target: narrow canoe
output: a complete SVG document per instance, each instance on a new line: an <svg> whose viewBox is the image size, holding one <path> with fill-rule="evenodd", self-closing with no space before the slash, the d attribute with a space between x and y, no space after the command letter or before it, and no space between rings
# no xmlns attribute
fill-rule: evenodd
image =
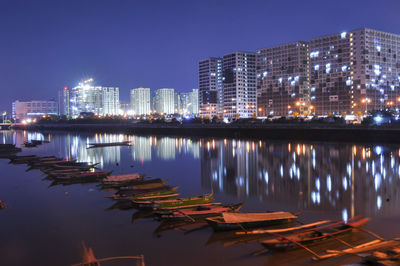
<svg viewBox="0 0 400 266"><path fill-rule="evenodd" d="M151 201L133 200L133 204L134 203L140 208L155 208L159 209L168 208L174 208L184 206L199 205L208 203L212 202L213 198L213 194L208 194L208 195L186 198L181 198L169 200L159 200Z"/></svg>
<svg viewBox="0 0 400 266"><path fill-rule="evenodd" d="M206 220L212 228L216 231L221 231L243 229L254 228L273 225L292 222L297 219L297 216L291 213L287 212L272 212L268 213L223 213L222 217L207 218Z"/></svg>

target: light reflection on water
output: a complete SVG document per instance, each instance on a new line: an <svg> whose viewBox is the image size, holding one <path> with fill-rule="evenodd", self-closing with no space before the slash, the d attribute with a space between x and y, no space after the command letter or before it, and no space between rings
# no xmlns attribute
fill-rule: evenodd
<svg viewBox="0 0 400 266"><path fill-rule="evenodd" d="M3 143L13 143L20 147L26 140L37 139L51 140L50 145L59 151L59 156L81 162L99 163L101 168L110 164L120 163L122 154L121 149L127 148L119 146L87 149L89 143L119 142L130 140L129 155L133 161L143 163L159 160L169 161L179 167L179 155L189 156L200 161L201 183L203 188L235 197L239 200L254 198L260 201L286 203L301 209L321 210L339 213L344 220L359 214L370 216L397 214L400 206L400 197L397 191L400 184L399 146L356 145L352 144L277 142L256 140L189 138L127 135L121 134L109 134L79 135L75 134L55 135L27 132L17 132L3 131L1 139Z"/></svg>

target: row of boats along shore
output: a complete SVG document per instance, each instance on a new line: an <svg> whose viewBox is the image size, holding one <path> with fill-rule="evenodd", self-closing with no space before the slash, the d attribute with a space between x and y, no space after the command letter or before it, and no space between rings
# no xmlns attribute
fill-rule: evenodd
<svg viewBox="0 0 400 266"><path fill-rule="evenodd" d="M155 219L161 222L153 233L160 236L166 230L182 230L187 234L210 226L214 232L206 243L220 242L225 246L259 241L262 249L253 253L255 255L271 252L280 252L295 249L302 249L309 253L313 260L322 260L347 255L351 255L361 257L364 263L377 262L384 264L400 263L400 238L386 240L363 227L370 219L366 217L354 217L346 221L321 220L306 224L302 224L298 219L299 213L282 212L244 213L239 211L243 204L225 204L214 201L213 193L190 197L180 197L177 186L167 186L167 180L149 177L137 173L118 175L113 175L107 171L98 171L95 164L66 160L52 156L39 157L35 155L17 156L18 148L12 145L2 144L0 148L1 157L10 159L10 164L25 164L29 166L28 170L37 169L41 171L46 175L45 179L51 181L51 186L91 183L97 183L100 189L112 193L106 197L116 202L108 209L137 209L132 218L132 222L141 219ZM346 248L330 249L317 253L314 248L328 241L337 242ZM362 243L349 242L345 236L356 234L362 234L371 238Z"/></svg>

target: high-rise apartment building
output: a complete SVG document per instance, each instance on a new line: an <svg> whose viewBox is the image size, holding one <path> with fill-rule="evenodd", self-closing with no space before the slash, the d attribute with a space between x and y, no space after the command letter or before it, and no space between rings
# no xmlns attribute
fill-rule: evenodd
<svg viewBox="0 0 400 266"><path fill-rule="evenodd" d="M119 115L119 88L115 87L108 87L94 86L92 85L93 79L90 79L79 83L79 85L71 89L71 115L76 118L82 112L91 112L100 115Z"/></svg>
<svg viewBox="0 0 400 266"><path fill-rule="evenodd" d="M329 35L316 38L310 40L310 103L316 115L339 115L342 113L351 113L352 107L352 99L353 93L351 75L351 67L352 67L350 51L350 34L344 32L342 33Z"/></svg>
<svg viewBox="0 0 400 266"><path fill-rule="evenodd" d="M299 41L282 45L257 50L256 56L257 60L257 96L258 116L266 116L270 115L283 116L292 115L295 113L301 114L307 111L309 99L309 89L308 46L307 42Z"/></svg>
<svg viewBox="0 0 400 266"><path fill-rule="evenodd" d="M131 90L130 95L130 99L131 111L132 111L134 115L146 115L150 114L151 109L150 104L151 95L150 88L136 88Z"/></svg>
<svg viewBox="0 0 400 266"><path fill-rule="evenodd" d="M57 102L52 100L50 101L39 101L35 100L31 101L21 101L17 100L12 103L12 115L13 119L20 120L30 118L39 117L43 115L58 115L58 106Z"/></svg>
<svg viewBox="0 0 400 266"><path fill-rule="evenodd" d="M198 91L199 104L198 108L201 116L207 116L212 117L218 114L223 112L222 107L223 97L222 70L222 58L215 58L213 57L199 62L199 93Z"/></svg>
<svg viewBox="0 0 400 266"><path fill-rule="evenodd" d="M68 87L65 87L60 90L59 89L58 100L58 111L60 116L65 116L68 118L70 118L71 114L70 97L70 89L69 91Z"/></svg>
<svg viewBox="0 0 400 266"><path fill-rule="evenodd" d="M153 105L156 112L160 114L171 114L175 113L175 96L174 89L172 88L164 88L156 90L153 99Z"/></svg>
<svg viewBox="0 0 400 266"><path fill-rule="evenodd" d="M250 117L256 113L257 108L256 85L256 54L251 52L236 51L237 52L223 56L223 112L225 117L231 118L239 116L239 117L246 118Z"/></svg>
<svg viewBox="0 0 400 266"><path fill-rule="evenodd" d="M316 38L310 41L310 80L311 104L315 109L315 115L363 114L368 110L381 109L386 107L399 108L400 104L398 97L400 96L399 76L400 72L400 35L393 34L369 29L360 29Z"/></svg>
<svg viewBox="0 0 400 266"><path fill-rule="evenodd" d="M350 75L354 91L353 96L353 111L364 113L367 109L368 111L386 108L396 109L400 109L400 35L364 28L353 31L349 33L350 43L351 70Z"/></svg>

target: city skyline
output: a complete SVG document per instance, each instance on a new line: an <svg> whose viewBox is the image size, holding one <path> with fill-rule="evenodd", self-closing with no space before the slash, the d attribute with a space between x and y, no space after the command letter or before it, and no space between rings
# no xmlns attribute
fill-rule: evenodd
<svg viewBox="0 0 400 266"><path fill-rule="evenodd" d="M399 23L394 13L400 3L393 1L379 7L386 12L384 18L374 12L376 4L360 1L327 3L326 8L330 12L319 12L319 1L309 1L305 3L265 3L261 1L254 1L227 6L225 1L204 5L194 3L190 4L179 1L172 1L167 4L155 2L147 3L112 3L107 1L85 2L72 1L44 6L38 2L34 4L15 1L1 2L0 15L6 41L0 45L0 56L5 64L0 67L2 90L8 91L0 101L0 108L10 112L10 102L19 99L42 99L57 98L56 94L50 97L50 92L75 83L82 78L94 76L99 83L121 88L121 95L128 95L130 89L141 85L152 88L172 87L177 88L197 88L197 63L207 57L227 54L237 50L255 51L262 48L347 30L365 27L398 34ZM245 23L235 19L239 14L246 15L253 13ZM280 25L273 23L279 14L289 22ZM168 21L164 24L150 21L154 16L161 17L160 21ZM362 10L359 12L343 12L344 2L347 10ZM115 17L113 22L103 19L106 15ZM208 14L210 19L203 22L201 14ZM309 14L304 19L298 20L302 13ZM268 9L270 16L260 16ZM135 42L138 36L142 37L143 42ZM176 27L189 19L185 26ZM150 63L157 58L158 65ZM158 78L154 79L153 72L158 73ZM296 28L291 24L296 20ZM220 27L228 29L221 32ZM265 33L255 35L256 31ZM211 25L220 25L214 29Z"/></svg>

